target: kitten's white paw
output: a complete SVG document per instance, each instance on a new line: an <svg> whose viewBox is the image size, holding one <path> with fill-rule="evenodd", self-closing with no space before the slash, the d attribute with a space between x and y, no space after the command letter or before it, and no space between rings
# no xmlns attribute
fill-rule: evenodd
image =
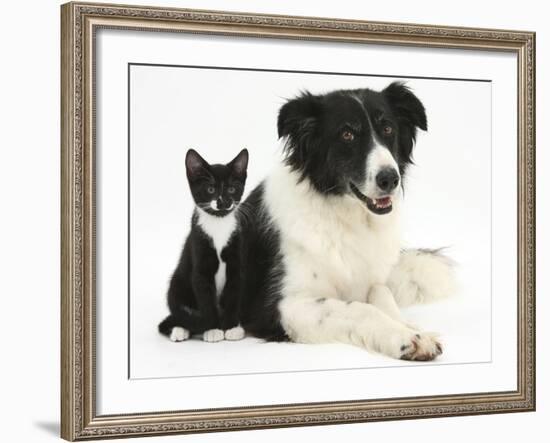
<svg viewBox="0 0 550 443"><path fill-rule="evenodd" d="M208 342L218 342L223 340L224 338L224 332L220 329L212 329L205 331L203 334L203 341Z"/></svg>
<svg viewBox="0 0 550 443"><path fill-rule="evenodd" d="M232 328L225 331L225 339L228 340L240 340L244 338L245 334L244 330L241 326L237 326Z"/></svg>
<svg viewBox="0 0 550 443"><path fill-rule="evenodd" d="M170 339L175 342L180 342L186 340L190 337L190 332L182 327L176 327L178 326L174 327L173 328L171 332Z"/></svg>

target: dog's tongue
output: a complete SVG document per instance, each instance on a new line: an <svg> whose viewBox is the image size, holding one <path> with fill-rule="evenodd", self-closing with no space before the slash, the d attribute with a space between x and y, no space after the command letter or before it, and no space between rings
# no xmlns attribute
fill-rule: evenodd
<svg viewBox="0 0 550 443"><path fill-rule="evenodd" d="M375 200L375 204L378 205L382 206L386 206L391 202L391 198L389 197L382 197L384 198L376 199Z"/></svg>

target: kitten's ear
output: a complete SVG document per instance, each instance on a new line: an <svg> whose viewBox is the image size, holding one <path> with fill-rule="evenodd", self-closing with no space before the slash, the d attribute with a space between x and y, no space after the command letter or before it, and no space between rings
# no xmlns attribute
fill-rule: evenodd
<svg viewBox="0 0 550 443"><path fill-rule="evenodd" d="M205 174L206 171L208 171L209 164L198 154L198 152L192 149L189 149L186 155L185 161L187 174L189 180L195 179Z"/></svg>
<svg viewBox="0 0 550 443"><path fill-rule="evenodd" d="M247 169L249 157L248 150L244 149L228 164L232 169L233 174L242 178L246 178L247 173Z"/></svg>

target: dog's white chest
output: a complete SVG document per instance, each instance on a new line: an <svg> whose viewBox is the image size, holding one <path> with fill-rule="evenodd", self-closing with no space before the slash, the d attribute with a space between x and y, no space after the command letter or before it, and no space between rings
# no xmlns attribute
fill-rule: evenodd
<svg viewBox="0 0 550 443"><path fill-rule="evenodd" d="M218 267L215 276L215 284L218 297L223 290L226 280L226 264L221 255L223 250L228 243L237 226L235 215L231 213L223 217L217 217L209 214L201 210L198 210L198 223L202 229L212 240L213 245L215 249L218 260Z"/></svg>
<svg viewBox="0 0 550 443"><path fill-rule="evenodd" d="M268 182L266 195L270 212L281 232L281 247L285 264L285 278L283 283L285 295L307 295L364 301L372 284L385 283L392 267L397 261L399 253L399 230L396 213L385 215L383 219L373 219L361 205L350 197L339 197L329 198L322 196L282 174L274 177L274 181Z"/></svg>
<svg viewBox="0 0 550 443"><path fill-rule="evenodd" d="M301 242L296 242L292 235L282 240L287 262L287 282L290 287L300 286L304 288L315 288L313 293L348 300L365 301L369 289L372 285L385 283L393 264L397 261L398 247L393 237L385 232L376 232L366 225L365 221L357 220L355 225L352 218L349 225L320 219L316 227L308 230L306 226L300 227L294 226L296 236L301 238Z"/></svg>

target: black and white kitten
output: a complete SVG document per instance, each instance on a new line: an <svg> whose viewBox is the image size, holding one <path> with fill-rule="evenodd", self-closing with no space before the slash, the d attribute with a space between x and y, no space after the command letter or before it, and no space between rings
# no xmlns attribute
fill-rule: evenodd
<svg viewBox="0 0 550 443"><path fill-rule="evenodd" d="M245 148L229 164L209 164L196 151L191 149L186 154L186 168L189 185L196 206L192 216L191 231L186 240L177 266L171 278L167 298L170 315L158 325L159 332L170 337L174 341L186 340L191 334L201 333L204 341L215 342L223 340L238 340L244 337L244 329L240 326L241 264L241 235L235 209L241 201L247 176L248 152Z"/></svg>

